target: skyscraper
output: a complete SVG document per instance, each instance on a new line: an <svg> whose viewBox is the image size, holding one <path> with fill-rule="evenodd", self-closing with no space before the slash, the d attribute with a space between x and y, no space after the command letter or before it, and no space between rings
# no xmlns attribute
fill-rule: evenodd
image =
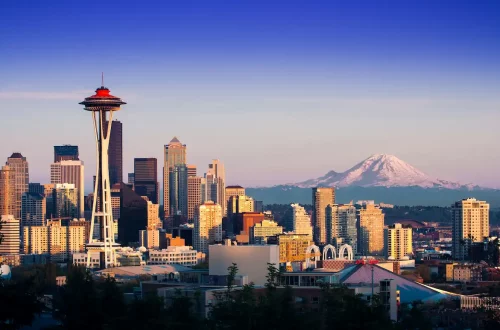
<svg viewBox="0 0 500 330"><path fill-rule="evenodd" d="M29 169L27 159L19 153L13 153L7 160L6 164L14 171L15 179L15 203L14 214L13 214L16 219L20 220L21 216L21 211L22 195L29 190Z"/></svg>
<svg viewBox="0 0 500 330"><path fill-rule="evenodd" d="M54 217L60 218L64 217L75 218L79 218L78 199L79 201L79 192L74 184L63 183L65 184L56 184L53 194L54 210Z"/></svg>
<svg viewBox="0 0 500 330"><path fill-rule="evenodd" d="M122 138L123 130L123 126L120 121L114 120L112 123L110 139L109 144L108 154L109 164L109 172L110 182L111 186L117 183L121 183L123 180L123 136Z"/></svg>
<svg viewBox="0 0 500 330"><path fill-rule="evenodd" d="M231 196L227 204L227 216L230 217L234 217L232 216L239 213L248 212L254 212L254 201L251 197L243 195L243 196L239 195L237 196Z"/></svg>
<svg viewBox="0 0 500 330"><path fill-rule="evenodd" d="M184 164L179 164L171 168L169 173L170 179L169 177L170 207L170 215L180 215L184 217L188 217L188 167Z"/></svg>
<svg viewBox="0 0 500 330"><path fill-rule="evenodd" d="M29 183L29 185L28 192L33 193L38 193L44 195L44 186L42 184L38 183Z"/></svg>
<svg viewBox="0 0 500 330"><path fill-rule="evenodd" d="M83 218L84 216L84 162L79 160L62 160L59 162L51 164L51 184L73 184L78 192L78 199L77 206L78 214L75 218Z"/></svg>
<svg viewBox="0 0 500 330"><path fill-rule="evenodd" d="M158 182L157 175L157 158L135 158L134 161L134 183L135 191L141 196L147 196L150 201L155 204L158 204L159 200Z"/></svg>
<svg viewBox="0 0 500 330"><path fill-rule="evenodd" d="M220 206L211 201L208 201L199 207L198 211L195 217L194 226L194 247L196 251L208 254L208 246L211 244L222 241L222 210Z"/></svg>
<svg viewBox="0 0 500 330"><path fill-rule="evenodd" d="M312 189L312 199L313 209L312 222L314 229L314 241L318 244L324 244L327 242L326 227L326 206L335 204L335 192L334 188L319 187Z"/></svg>
<svg viewBox="0 0 500 330"><path fill-rule="evenodd" d="M307 236L311 242L313 235L313 229L311 225L311 220L309 216L304 208L298 204L291 204L293 214L292 219L292 224L291 228L286 228L289 230L298 235L307 235Z"/></svg>
<svg viewBox="0 0 500 330"><path fill-rule="evenodd" d="M469 251L470 247L473 242L482 242L484 238L489 236L489 210L490 206L487 202L477 200L474 198L468 198L454 203L452 206L452 234L453 238L452 253L453 259L462 260L469 256Z"/></svg>
<svg viewBox="0 0 500 330"><path fill-rule="evenodd" d="M336 204L327 206L326 215L327 241L328 244L334 244L338 246L344 244L349 244L353 248L353 252L357 250L357 211L355 206L351 204Z"/></svg>
<svg viewBox="0 0 500 330"><path fill-rule="evenodd" d="M65 160L79 160L79 150L78 146L68 145L64 145L62 146L54 146L54 163L56 163Z"/></svg>
<svg viewBox="0 0 500 330"><path fill-rule="evenodd" d="M359 210L358 231L358 252L365 256L374 255L381 256L384 252L384 215L381 209L372 204L367 204L365 207Z"/></svg>
<svg viewBox="0 0 500 330"><path fill-rule="evenodd" d="M188 180L188 204L187 217L189 221L194 220L195 215L198 207L202 204L202 189L201 191L202 178L195 176L191 176L187 178Z"/></svg>
<svg viewBox="0 0 500 330"><path fill-rule="evenodd" d="M165 218L171 215L175 215L175 211L172 208L171 198L172 194L176 195L178 192L171 192L170 177L171 177L170 173L173 172L176 165L186 165L186 145L180 142L176 136L170 142L170 143L164 146L163 188L164 198L164 204Z"/></svg>
<svg viewBox="0 0 500 330"><path fill-rule="evenodd" d="M408 255L412 254L412 226L404 226L399 223L395 223L384 230L385 241L386 257L391 258L397 260L401 260Z"/></svg>
<svg viewBox="0 0 500 330"><path fill-rule="evenodd" d="M118 222L118 239L121 244L126 246L131 242L137 242L139 230L145 229L148 225L148 202L140 196L126 184L122 183L120 189L120 219Z"/></svg>
<svg viewBox="0 0 500 330"><path fill-rule="evenodd" d="M25 192L22 197L22 205L21 226L22 229L25 226L41 226L45 225L46 209L46 199L44 195L39 193Z"/></svg>
<svg viewBox="0 0 500 330"><path fill-rule="evenodd" d="M234 186L228 186L225 188L226 208L226 213L229 213L229 207L230 209L229 202L231 197L234 196L244 196L246 195L245 190L245 188L237 185L232 185Z"/></svg>
<svg viewBox="0 0 500 330"><path fill-rule="evenodd" d="M207 199L212 201L221 206L223 216L226 215L227 201L225 195L225 171L223 163L219 159L214 159L208 166L208 170L205 176L206 179Z"/></svg>
<svg viewBox="0 0 500 330"><path fill-rule="evenodd" d="M16 196L15 187L15 172L8 166L6 165L1 167L0 174L0 215L14 215L16 205L15 200Z"/></svg>
<svg viewBox="0 0 500 330"><path fill-rule="evenodd" d="M187 164L187 169L188 177L193 177L197 176L197 169L196 165L189 164L188 166Z"/></svg>
<svg viewBox="0 0 500 330"><path fill-rule="evenodd" d="M2 228L0 229L0 233L3 237L2 242L0 245L0 255L18 255L20 251L20 222L17 218L16 220L13 215L1 215L0 221L2 222Z"/></svg>

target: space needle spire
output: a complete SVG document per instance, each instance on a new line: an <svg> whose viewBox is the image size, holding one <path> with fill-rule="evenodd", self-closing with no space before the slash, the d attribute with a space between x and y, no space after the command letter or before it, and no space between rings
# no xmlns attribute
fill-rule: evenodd
<svg viewBox="0 0 500 330"><path fill-rule="evenodd" d="M121 105L127 104L120 99L110 94L110 90L104 86L104 80L102 76L102 86L96 90L95 95L85 98L84 101L79 103L84 106L84 110L91 112L92 116L96 143L96 149L97 163L91 222L91 226L87 245L87 268L91 268L91 258L92 252L100 252L100 268L104 268L113 267L116 262L115 251L119 246L114 239L110 181L109 176L108 155L108 151L111 133L112 121L114 112L120 110ZM94 227L97 222L100 229L98 238L94 238Z"/></svg>

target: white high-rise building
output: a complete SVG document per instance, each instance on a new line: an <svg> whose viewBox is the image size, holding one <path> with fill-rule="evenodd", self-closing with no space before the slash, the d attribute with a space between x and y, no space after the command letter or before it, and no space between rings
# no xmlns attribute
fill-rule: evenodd
<svg viewBox="0 0 500 330"><path fill-rule="evenodd" d="M292 231L296 234L308 235L309 239L312 240L313 230L310 217L307 213L304 208L298 204L291 204L293 210Z"/></svg>
<svg viewBox="0 0 500 330"><path fill-rule="evenodd" d="M195 217L194 226L193 244L195 249L196 250L203 253L208 254L208 245L223 241L222 240L222 210L221 206L211 201L208 201L199 207L199 209Z"/></svg>
<svg viewBox="0 0 500 330"><path fill-rule="evenodd" d="M469 256L469 249L472 242L482 242L484 238L489 236L489 210L490 206L487 202L477 200L474 198L469 198L457 202L452 205L452 233L453 239L452 254L454 259L462 260Z"/></svg>
<svg viewBox="0 0 500 330"><path fill-rule="evenodd" d="M51 164L51 183L56 184L61 184L65 183L74 184L74 185L78 191L78 206L79 218L84 217L84 162L79 160L64 160L59 162Z"/></svg>
<svg viewBox="0 0 500 330"><path fill-rule="evenodd" d="M398 222L393 225L389 226L385 230L385 241L386 257L397 260L401 260L405 257L411 255L413 251L412 248L412 230L411 226L404 226Z"/></svg>
<svg viewBox="0 0 500 330"><path fill-rule="evenodd" d="M6 164L14 171L15 181L15 202L14 217L19 220L21 219L22 195L26 192L28 192L29 186L29 167L26 158L21 155L21 153L13 153L7 160Z"/></svg>
<svg viewBox="0 0 500 330"><path fill-rule="evenodd" d="M225 173L225 169L223 164L219 159L214 159L211 164L208 165L208 170L205 176L207 183L207 199L212 201L215 203L220 205L222 210L222 214L226 216L227 210L226 211L227 204L226 206L227 201L225 195L225 184L226 180Z"/></svg>
<svg viewBox="0 0 500 330"><path fill-rule="evenodd" d="M19 254L20 250L20 221L12 215L1 215L2 228L0 229L0 233L3 237L2 241L0 245L0 255L15 255Z"/></svg>

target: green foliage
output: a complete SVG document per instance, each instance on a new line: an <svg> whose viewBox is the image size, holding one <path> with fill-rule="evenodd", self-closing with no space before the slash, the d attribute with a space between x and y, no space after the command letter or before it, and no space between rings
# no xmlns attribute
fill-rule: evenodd
<svg viewBox="0 0 500 330"><path fill-rule="evenodd" d="M19 329L25 326L31 325L36 315L42 312L43 306L39 299L41 297L35 288L34 280L36 280L32 277L27 279L12 281L0 280L0 329L10 330L11 329Z"/></svg>

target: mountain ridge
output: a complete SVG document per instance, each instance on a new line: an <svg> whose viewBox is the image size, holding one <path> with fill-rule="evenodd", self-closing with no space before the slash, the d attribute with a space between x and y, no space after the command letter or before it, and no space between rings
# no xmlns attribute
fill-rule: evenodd
<svg viewBox="0 0 500 330"><path fill-rule="evenodd" d="M329 171L328 173L315 179L310 179L302 182L286 184L285 186L291 186L303 188L310 188L319 186L338 187L399 187L443 188L448 189L480 189L481 187L470 184L463 184L456 182L433 178L406 162L393 155L385 154L374 154L344 172Z"/></svg>

